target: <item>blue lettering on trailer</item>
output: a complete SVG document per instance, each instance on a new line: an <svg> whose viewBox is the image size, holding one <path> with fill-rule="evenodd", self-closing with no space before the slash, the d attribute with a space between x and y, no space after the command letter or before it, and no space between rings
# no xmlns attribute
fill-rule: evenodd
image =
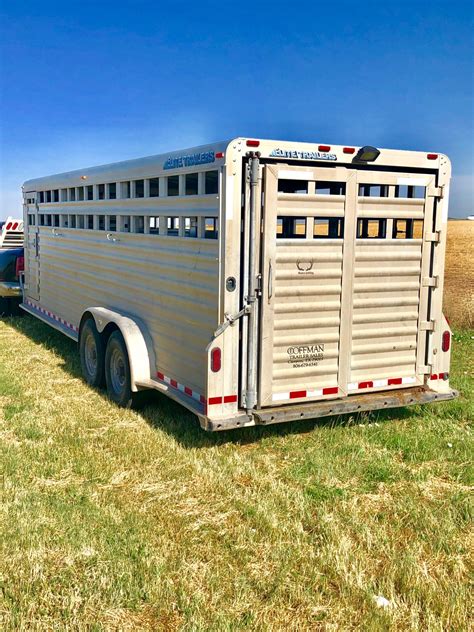
<svg viewBox="0 0 474 632"><path fill-rule="evenodd" d="M209 152L204 152L193 154L167 158L163 167L165 170L192 166L211 163L215 162L215 151L207 151Z"/></svg>
<svg viewBox="0 0 474 632"><path fill-rule="evenodd" d="M336 154L322 152L316 151L306 151L286 150L278 148L271 151L270 157L274 157L295 159L306 160L324 160L333 161L337 160Z"/></svg>

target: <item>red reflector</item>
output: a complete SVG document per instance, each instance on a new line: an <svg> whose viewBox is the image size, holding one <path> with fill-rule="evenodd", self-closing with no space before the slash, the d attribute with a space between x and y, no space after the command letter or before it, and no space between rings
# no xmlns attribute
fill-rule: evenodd
<svg viewBox="0 0 474 632"><path fill-rule="evenodd" d="M337 394L338 392L338 387L326 387L328 388L323 388L322 393L323 391L323 395Z"/></svg>
<svg viewBox="0 0 474 632"><path fill-rule="evenodd" d="M212 349L211 354L211 371L216 372L220 371L221 367L221 349L218 347L216 347Z"/></svg>
<svg viewBox="0 0 474 632"><path fill-rule="evenodd" d="M208 400L208 404L210 405L217 404L221 404L222 402L222 397L210 397Z"/></svg>
<svg viewBox="0 0 474 632"><path fill-rule="evenodd" d="M12 230L17 230L18 226L18 224L16 221L12 226Z"/></svg>
<svg viewBox="0 0 474 632"><path fill-rule="evenodd" d="M247 146L252 147L257 147L260 145L260 141L258 140L247 140L246 143Z"/></svg>
<svg viewBox="0 0 474 632"><path fill-rule="evenodd" d="M319 145L318 148L319 151L326 152L330 151L331 147L327 145Z"/></svg>
<svg viewBox="0 0 474 632"><path fill-rule="evenodd" d="M219 159L224 157L224 152L217 152L215 155L216 158Z"/></svg>
<svg viewBox="0 0 474 632"><path fill-rule="evenodd" d="M16 258L16 266L15 268L16 272L16 276L18 277L20 273L24 271L24 257L22 256L20 256Z"/></svg>
<svg viewBox="0 0 474 632"><path fill-rule="evenodd" d="M373 381L367 381L365 382L360 382L359 384L359 388L372 388L373 386Z"/></svg>
<svg viewBox="0 0 474 632"><path fill-rule="evenodd" d="M177 388L178 385L176 380L172 379L170 379L170 385L175 388Z"/></svg>
<svg viewBox="0 0 474 632"><path fill-rule="evenodd" d="M189 396L192 396L192 389L190 389L190 388L186 386L184 390L185 390L185 394Z"/></svg>
<svg viewBox="0 0 474 632"><path fill-rule="evenodd" d="M157 372L157 376L160 380L164 380L164 374L160 372Z"/></svg>
<svg viewBox="0 0 474 632"><path fill-rule="evenodd" d="M290 399L298 398L302 398L306 397L306 390L301 390L303 391L296 391L290 392Z"/></svg>
<svg viewBox="0 0 474 632"><path fill-rule="evenodd" d="M232 403L237 402L237 395L229 395L224 397L223 399L224 403Z"/></svg>
<svg viewBox="0 0 474 632"><path fill-rule="evenodd" d="M402 378L389 378L388 381L388 385L398 385L402 384Z"/></svg>
<svg viewBox="0 0 474 632"><path fill-rule="evenodd" d="M448 331L444 331L442 337L442 351L445 352L449 351L450 347L450 332Z"/></svg>
<svg viewBox="0 0 474 632"><path fill-rule="evenodd" d="M6 230L10 230L12 225L10 221L6 226Z"/></svg>
<svg viewBox="0 0 474 632"><path fill-rule="evenodd" d="M428 153L427 155L427 159L430 160L436 160L438 158L438 154L432 153Z"/></svg>
<svg viewBox="0 0 474 632"><path fill-rule="evenodd" d="M431 374L430 380L436 380L438 379L438 375L437 374L433 374L432 376Z"/></svg>
<svg viewBox="0 0 474 632"><path fill-rule="evenodd" d="M344 147L343 149L343 153L348 154L354 154L355 152L355 148L349 147Z"/></svg>

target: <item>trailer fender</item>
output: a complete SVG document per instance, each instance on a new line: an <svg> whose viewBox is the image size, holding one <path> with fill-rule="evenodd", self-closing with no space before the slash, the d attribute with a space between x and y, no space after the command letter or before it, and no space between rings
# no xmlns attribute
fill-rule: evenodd
<svg viewBox="0 0 474 632"><path fill-rule="evenodd" d="M139 384L147 383L154 376L155 359L151 339L147 332L146 328L140 320L102 307L89 307L84 313L81 320L81 325L89 315L93 317L98 331L102 334L107 330L118 328L122 334L126 345L130 364L132 391L137 391Z"/></svg>

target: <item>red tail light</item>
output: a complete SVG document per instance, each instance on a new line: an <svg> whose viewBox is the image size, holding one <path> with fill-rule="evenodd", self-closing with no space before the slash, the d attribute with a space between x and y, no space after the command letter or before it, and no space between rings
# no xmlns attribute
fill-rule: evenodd
<svg viewBox="0 0 474 632"><path fill-rule="evenodd" d="M6 230L10 230L12 225L12 223L10 222L6 225L5 229L6 227Z"/></svg>
<svg viewBox="0 0 474 632"><path fill-rule="evenodd" d="M319 145L318 148L318 150L322 152L326 152L330 151L331 147L327 145Z"/></svg>
<svg viewBox="0 0 474 632"><path fill-rule="evenodd" d="M450 347L450 332L448 331L444 331L442 337L442 351L445 352L449 351Z"/></svg>
<svg viewBox="0 0 474 632"><path fill-rule="evenodd" d="M432 153L428 153L427 155L427 159L430 160L436 160L438 158L438 154Z"/></svg>
<svg viewBox="0 0 474 632"><path fill-rule="evenodd" d="M24 256L20 256L16 258L15 273L17 278L18 276L19 278L19 274L24 271Z"/></svg>
<svg viewBox="0 0 474 632"><path fill-rule="evenodd" d="M221 349L218 347L216 347L212 349L211 354L211 371L216 372L220 371L221 367Z"/></svg>
<svg viewBox="0 0 474 632"><path fill-rule="evenodd" d="M260 141L258 140L256 140L250 139L246 141L246 145L250 147L257 147L260 145Z"/></svg>
<svg viewBox="0 0 474 632"><path fill-rule="evenodd" d="M354 154L355 152L355 148L351 147L344 147L343 149L343 153L348 154Z"/></svg>

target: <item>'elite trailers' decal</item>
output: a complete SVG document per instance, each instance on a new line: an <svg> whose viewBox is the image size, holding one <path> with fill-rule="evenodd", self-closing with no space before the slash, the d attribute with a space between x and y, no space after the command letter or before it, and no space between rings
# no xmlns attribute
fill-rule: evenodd
<svg viewBox="0 0 474 632"><path fill-rule="evenodd" d="M174 157L170 156L165 162L163 167L165 170L198 165L211 163L215 162L215 151L209 151Z"/></svg>
<svg viewBox="0 0 474 632"><path fill-rule="evenodd" d="M336 154L324 152L314 151L307 151L287 150L276 148L270 152L270 157L286 158L304 160L322 160L333 161L337 160Z"/></svg>

